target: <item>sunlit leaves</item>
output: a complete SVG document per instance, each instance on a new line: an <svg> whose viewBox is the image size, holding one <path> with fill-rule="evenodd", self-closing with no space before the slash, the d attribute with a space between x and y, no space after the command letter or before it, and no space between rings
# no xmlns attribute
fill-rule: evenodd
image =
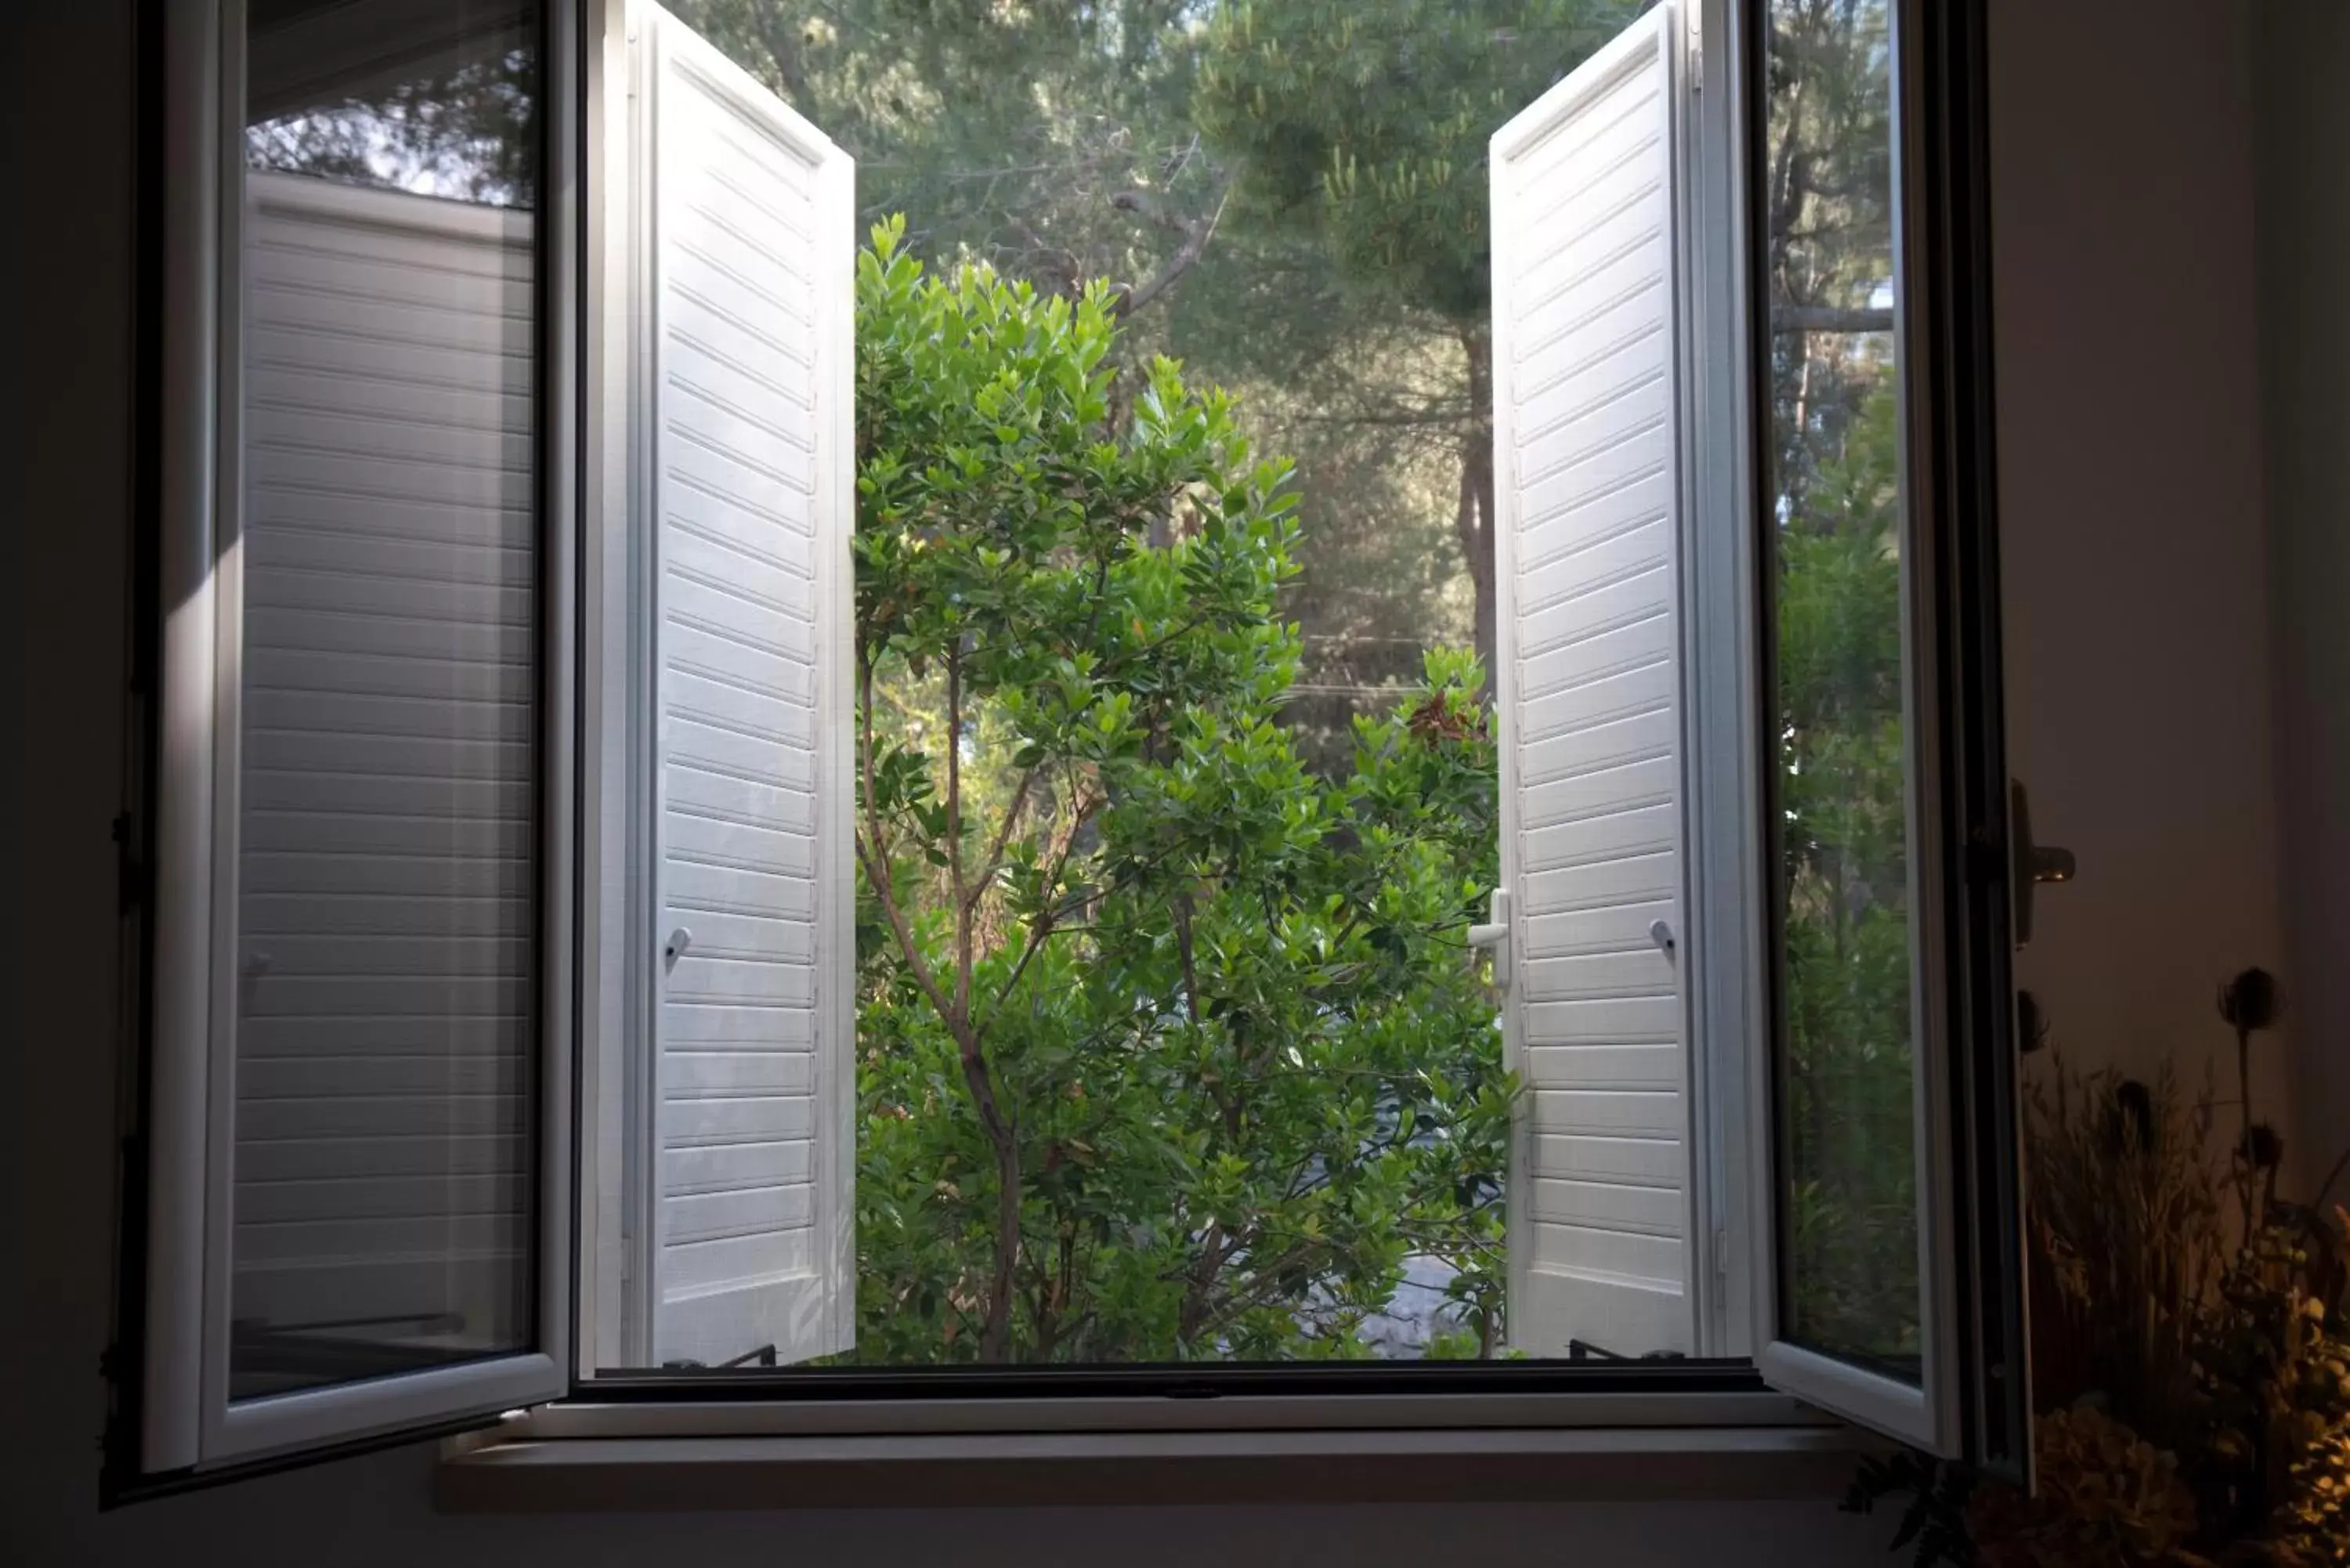
<svg viewBox="0 0 2350 1568"><path fill-rule="evenodd" d="M1481 322L1490 301L1487 144L1492 135L1638 13L1638 0L1417 0L1367 6L1341 0L1236 0L1210 14L1195 114L1211 141L1245 161L1245 196L1266 214L1313 228L1327 241L1343 274L1355 286L1400 299L1454 321Z"/></svg>
<svg viewBox="0 0 2350 1568"><path fill-rule="evenodd" d="M1493 998L1461 935L1494 880L1494 763L1472 658L1433 656L1427 686L1393 714L1358 725L1353 772L1335 784L1303 766L1278 714L1300 651L1274 597L1294 573L1295 494L1285 468L1252 453L1227 400L1157 360L1117 421L1107 417L1115 327L1100 294L1049 299L978 266L927 273L887 224L859 263L858 644L871 764L860 807L861 852L902 916L902 936L869 888L861 904L860 1356L889 1362L975 1358L993 1308L1009 1314L1002 1353L1018 1360L1360 1355L1357 1325L1385 1304L1412 1254L1445 1258L1471 1337L1490 1348L1499 1334L1502 1179L1513 1086L1501 1070ZM1008 1303L996 1298L990 1268L1003 1225L1002 1158L972 1095L972 1051L1015 1146L1018 1257Z"/></svg>

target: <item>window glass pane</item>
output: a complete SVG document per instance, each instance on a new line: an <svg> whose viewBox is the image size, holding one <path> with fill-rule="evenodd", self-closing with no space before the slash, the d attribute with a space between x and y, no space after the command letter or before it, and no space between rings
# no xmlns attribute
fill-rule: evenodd
<svg viewBox="0 0 2350 1568"><path fill-rule="evenodd" d="M1486 688L1497 624L1489 139L1648 8L1642 0L911 5L896 0L680 0L682 19L856 158L859 226L904 218L893 245L927 280L868 281L859 306L859 981L854 1187L859 1366L1564 1355L1573 1336L1621 1355L1690 1349L1630 1310L1594 1308L1531 1342L1510 1293L1508 1200L1544 1224L1554 1273L1645 1298L1682 1286L1688 1151L1677 982L1649 925L1675 912L1670 564L1626 530L1545 547L1614 546L1587 586L1658 594L1574 632L1627 631L1544 666L1563 784L1630 759L1634 804L1559 810L1554 885L1604 864L1640 891L1563 895L1559 962L1541 975L1567 1002L1628 955L1639 980L1602 979L1588 1051L1556 1053L1550 1137L1505 1068L1491 969L1464 945L1498 878L1497 755ZM800 1059L733 1064L766 1086L758 1136L681 1115L665 1039L646 1078L655 1168L639 1197L665 1237L652 1266L822 1224L807 1179L821 1114L784 1106L817 1079ZM1575 130L1603 153L1555 175L1555 290L1648 308L1671 293L1656 79ZM669 893L655 938L690 924L694 947L653 981L684 973L740 901ZM1641 441L1663 429L1667 369L1655 366L1612 411ZM707 1345L693 1358L712 1366L794 1358L777 1334ZM795 667L710 646L713 675L780 688ZM1546 1199L1508 1189L1514 1158L1553 1160Z"/></svg>
<svg viewBox="0 0 2350 1568"><path fill-rule="evenodd" d="M255 0L250 7L247 156L242 252L241 645L237 650L235 1042L230 1395L240 1399L515 1350L533 1343L534 1067L537 975L537 538L534 177L537 163L537 15L530 5Z"/></svg>
<svg viewBox="0 0 2350 1568"><path fill-rule="evenodd" d="M1886 0L1773 0L1766 14L1767 126L1761 166L1771 440L1767 458L1775 546L1775 845L1782 1171L1783 1333L1809 1347L1917 1376L1919 1312L1902 613L1902 520L1891 217L1890 71Z"/></svg>

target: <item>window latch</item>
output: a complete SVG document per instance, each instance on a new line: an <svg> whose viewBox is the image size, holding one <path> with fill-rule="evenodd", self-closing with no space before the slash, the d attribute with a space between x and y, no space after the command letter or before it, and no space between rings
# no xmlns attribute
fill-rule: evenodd
<svg viewBox="0 0 2350 1568"><path fill-rule="evenodd" d="M2011 892L2012 902L2012 934L2015 947L2020 950L2029 945L2034 930L2033 902L2035 886L2041 883L2061 885L2074 880L2077 871L2075 857L2070 849L2034 842L2027 790L2020 781L2011 781L2010 806Z"/></svg>
<svg viewBox="0 0 2350 1568"><path fill-rule="evenodd" d="M1467 934L1467 943L1472 949L1491 950L1493 957L1495 984L1506 988L1510 982L1510 896L1507 889L1496 888L1491 896L1488 922L1470 926Z"/></svg>

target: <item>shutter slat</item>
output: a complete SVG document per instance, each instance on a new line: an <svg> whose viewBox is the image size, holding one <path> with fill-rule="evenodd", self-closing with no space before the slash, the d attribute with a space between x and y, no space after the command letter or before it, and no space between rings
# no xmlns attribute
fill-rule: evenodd
<svg viewBox="0 0 2350 1568"><path fill-rule="evenodd" d="M1680 970L1651 937L1655 921L1679 926L1683 811L1678 551L1683 484L1677 265L1676 67L1669 7L1654 8L1496 136L1492 158L1496 416L1501 617L1496 690L1504 755L1503 878L1513 893L1508 1035L1527 1085L1513 1168L1510 1324L1513 1345L1536 1355L1563 1355L1571 1338L1627 1355L1694 1349L1695 1327L1687 1280L1690 1169L1686 1012Z"/></svg>
<svg viewBox="0 0 2350 1568"><path fill-rule="evenodd" d="M521 1330L534 1193L518 1174L529 1153L536 977L536 647L531 221L526 215L257 171L248 177L240 738L235 1200L232 1210L233 1309L239 1319L286 1331L344 1318L453 1312L465 1339L506 1344Z"/></svg>
<svg viewBox="0 0 2350 1568"><path fill-rule="evenodd" d="M646 6L639 27L641 116L651 153L639 218L647 272L635 293L650 327L635 392L650 441L655 705L656 944L690 932L683 950L657 960L650 1350L655 1361L716 1365L772 1349L786 1364L847 1349L854 1328L848 1183L854 1010L846 801L847 541L853 525L840 430L853 391L847 338L853 235L844 155L668 13Z"/></svg>

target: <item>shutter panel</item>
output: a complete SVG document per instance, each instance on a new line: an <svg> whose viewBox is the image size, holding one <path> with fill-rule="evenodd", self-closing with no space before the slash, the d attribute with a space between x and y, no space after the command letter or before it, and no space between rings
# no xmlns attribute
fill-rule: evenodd
<svg viewBox="0 0 2350 1568"><path fill-rule="evenodd" d="M636 30L639 132L644 136L639 305L648 319L635 395L647 459L653 687L654 1006L651 1350L657 1363L796 1362L848 1347L853 1333L854 905L851 877L852 578L853 220L850 161L820 134L667 12L645 6Z"/></svg>
<svg viewBox="0 0 2350 1568"><path fill-rule="evenodd" d="M511 351L501 320L529 339L532 214L258 171L248 182L242 678L235 974L237 1045L232 1310L241 1334L292 1336L327 1325L408 1320L411 1338L444 1346L501 1346L526 1334L531 1308L529 1147L535 1033L536 435L532 359Z"/></svg>
<svg viewBox="0 0 2350 1568"><path fill-rule="evenodd" d="M1506 1033L1527 1090L1512 1168L1510 1330L1514 1345L1538 1356L1563 1355L1571 1338L1624 1355L1695 1350L1690 1256L1690 1151L1686 1013L1678 969L1659 934L1681 932L1681 702L1679 647L1681 419L1676 36L1669 7L1655 7L1495 136L1492 157L1499 617L1496 689L1503 751L1503 875L1509 928Z"/></svg>

